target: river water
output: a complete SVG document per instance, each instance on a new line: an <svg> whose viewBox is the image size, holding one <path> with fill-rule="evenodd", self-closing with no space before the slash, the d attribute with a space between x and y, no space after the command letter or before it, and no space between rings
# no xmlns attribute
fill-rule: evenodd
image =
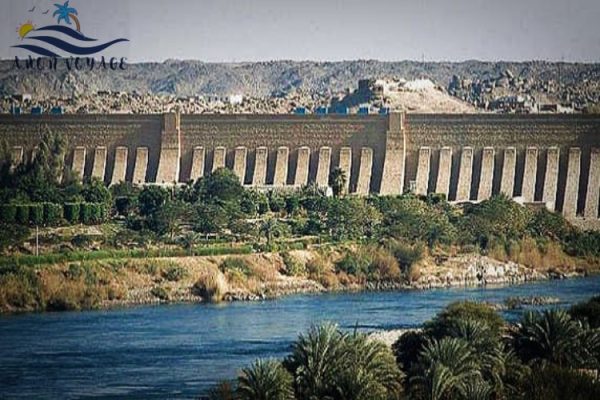
<svg viewBox="0 0 600 400"><path fill-rule="evenodd" d="M562 307L600 293L600 275L592 278L541 282L491 288L464 288L372 293L353 293L310 295L296 295L269 301L210 305L186 304L136 307L98 311L28 314L0 317L0 399L68 399L83 398L106 399L137 399L196 398L217 381L235 377L238 370L258 357L281 357L287 352L292 341L313 324L325 321L333 321L345 329L374 330L417 327L451 302L464 299L500 302L509 296L554 296L560 298ZM519 311L503 313L508 320L518 318Z"/></svg>

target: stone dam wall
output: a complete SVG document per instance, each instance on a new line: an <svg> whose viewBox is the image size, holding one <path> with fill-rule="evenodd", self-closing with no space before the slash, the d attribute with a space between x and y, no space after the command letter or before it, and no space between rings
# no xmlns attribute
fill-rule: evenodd
<svg viewBox="0 0 600 400"><path fill-rule="evenodd" d="M8 146L10 153L5 161L15 165L30 159L43 134L48 131L62 133L69 143L66 164L82 178L96 176L111 184L124 180L138 184L147 183L169 184L197 179L220 167L231 168L245 185L259 187L296 187L311 182L327 187L329 171L337 167L343 168L348 178L347 191L361 195L371 193L394 194L412 191L418 194L445 193L451 202L480 201L500 192L528 203L542 203L572 219L598 221L600 204L600 116L584 115L507 115L485 114L463 115L413 114L366 115L182 115L169 113L162 115L60 115L56 116L0 115L0 137Z"/></svg>

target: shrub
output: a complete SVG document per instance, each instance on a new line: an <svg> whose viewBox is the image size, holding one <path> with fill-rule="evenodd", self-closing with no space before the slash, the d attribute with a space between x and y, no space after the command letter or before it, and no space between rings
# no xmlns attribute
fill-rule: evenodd
<svg viewBox="0 0 600 400"><path fill-rule="evenodd" d="M218 270L210 270L200 276L199 280L193 285L192 291L196 294L202 297L204 301L215 302L220 302L228 289L228 285L224 275Z"/></svg>
<svg viewBox="0 0 600 400"><path fill-rule="evenodd" d="M600 296L595 296L585 302L578 303L572 306L569 312L572 316L574 318L581 321L587 321L592 328L600 328Z"/></svg>
<svg viewBox="0 0 600 400"><path fill-rule="evenodd" d="M242 369L238 382L237 392L241 400L255 400L259 399L280 400L294 400L294 393L292 387L293 379L289 372L285 370L279 361L273 360L263 360L259 359L253 363L250 367Z"/></svg>
<svg viewBox="0 0 600 400"><path fill-rule="evenodd" d="M245 259L238 257L228 257L223 260L219 266L219 268L223 273L230 272L234 272L236 271L243 274L245 276L250 276L252 272L249 263Z"/></svg>
<svg viewBox="0 0 600 400"><path fill-rule="evenodd" d="M29 206L24 204L19 204L17 205L16 206L16 222L19 224L23 225L27 225L29 222Z"/></svg>
<svg viewBox="0 0 600 400"><path fill-rule="evenodd" d="M321 256L315 256L306 263L306 270L308 274L310 279L318 280L327 272L327 268L325 262Z"/></svg>
<svg viewBox="0 0 600 400"><path fill-rule="evenodd" d="M64 206L64 216L67 221L71 224L76 224L80 222L80 203L65 203Z"/></svg>
<svg viewBox="0 0 600 400"><path fill-rule="evenodd" d="M285 274L291 276L303 276L306 272L306 266L302 263L295 257L288 252L283 252L285 253L281 253L281 256L285 265Z"/></svg>
<svg viewBox="0 0 600 400"><path fill-rule="evenodd" d="M80 221L84 224L88 225L92 223L93 222L92 215L92 203L81 203L80 206Z"/></svg>
<svg viewBox="0 0 600 400"><path fill-rule="evenodd" d="M378 249L373 251L370 264L368 268L369 272L368 280L387 281L398 281L401 277L401 271L398 263L395 257L391 254L383 249Z"/></svg>
<svg viewBox="0 0 600 400"><path fill-rule="evenodd" d="M432 319L424 324L424 331L433 337L438 338L449 335L459 320L474 320L479 321L486 325L494 335L499 335L500 330L504 323L501 317L489 305L473 302L466 301L462 302L454 302L449 305Z"/></svg>
<svg viewBox="0 0 600 400"><path fill-rule="evenodd" d="M33 225L42 225L44 222L44 214L43 205L40 203L36 203L34 204L30 204L29 207L29 222Z"/></svg>
<svg viewBox="0 0 600 400"><path fill-rule="evenodd" d="M344 257L335 263L335 268L336 272L343 272L350 275L358 276L362 276L366 277L368 273L371 260L365 252L347 252Z"/></svg>
<svg viewBox="0 0 600 400"><path fill-rule="evenodd" d="M128 196L120 196L115 199L115 207L117 211L118 214L122 216L126 216L130 214L132 212L135 205L134 204L133 198Z"/></svg>
<svg viewBox="0 0 600 400"><path fill-rule="evenodd" d="M600 398L600 385L594 378L579 371L553 365L547 365L533 368L532 373L524 381L522 389L522 398L530 400L561 400L565 399L574 400L595 400Z"/></svg>
<svg viewBox="0 0 600 400"><path fill-rule="evenodd" d="M155 297L163 301L168 301L170 297L169 292L164 288L160 286L156 286L151 289L151 294Z"/></svg>
<svg viewBox="0 0 600 400"><path fill-rule="evenodd" d="M162 271L162 277L167 280L176 282L179 281L187 276L187 271L186 269L182 267L177 265L173 265L168 267Z"/></svg>
<svg viewBox="0 0 600 400"><path fill-rule="evenodd" d="M10 224L15 223L16 221L16 217L17 209L15 204L4 204L0 206L0 219L3 223Z"/></svg>
<svg viewBox="0 0 600 400"><path fill-rule="evenodd" d="M29 236L30 232L28 227L21 225L16 225L0 224L0 250L3 250L9 247L19 245L23 243Z"/></svg>
<svg viewBox="0 0 600 400"><path fill-rule="evenodd" d="M44 220L45 224L49 226L53 226L58 225L61 221L63 217L63 207L58 204L46 202L47 203L43 203Z"/></svg>
<svg viewBox="0 0 600 400"><path fill-rule="evenodd" d="M401 242L392 242L390 246L390 250L398 262L400 266L404 272L408 272L412 266L423 258L425 251L424 245L418 244L412 245Z"/></svg>

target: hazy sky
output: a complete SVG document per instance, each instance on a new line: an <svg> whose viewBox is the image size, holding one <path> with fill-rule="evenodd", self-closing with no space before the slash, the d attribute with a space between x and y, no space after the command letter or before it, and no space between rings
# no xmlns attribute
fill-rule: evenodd
<svg viewBox="0 0 600 400"><path fill-rule="evenodd" d="M462 60L469 59L492 60L535 60L600 61L600 0L296 0L70 0L70 6L77 8L83 34L100 39L128 38L131 42L114 46L110 55L124 55L131 61L162 61L166 59L196 59L204 61L256 61L282 59L311 60L375 59L384 60ZM20 42L16 29L29 19L38 27L52 22L53 4L64 0L0 0L0 59L29 53L9 47ZM35 4L36 10L28 12ZM49 8L49 14L41 14Z"/></svg>

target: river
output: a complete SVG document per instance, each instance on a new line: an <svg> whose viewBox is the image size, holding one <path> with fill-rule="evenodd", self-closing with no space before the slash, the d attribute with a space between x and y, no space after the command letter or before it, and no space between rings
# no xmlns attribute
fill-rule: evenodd
<svg viewBox="0 0 600 400"><path fill-rule="evenodd" d="M26 314L0 317L0 399L70 399L83 398L106 399L135 399L196 398L218 380L235 377L238 369L258 357L280 357L288 351L291 342L312 324L332 320L345 329L375 330L417 327L452 301L465 299L501 302L508 296L554 296L560 298L562 307L600 293L600 275L591 278L555 281L547 281L491 288L460 288L414 291L297 295L269 301L209 305L187 304L136 307L98 311ZM520 311L503 313L508 320L518 318Z"/></svg>

